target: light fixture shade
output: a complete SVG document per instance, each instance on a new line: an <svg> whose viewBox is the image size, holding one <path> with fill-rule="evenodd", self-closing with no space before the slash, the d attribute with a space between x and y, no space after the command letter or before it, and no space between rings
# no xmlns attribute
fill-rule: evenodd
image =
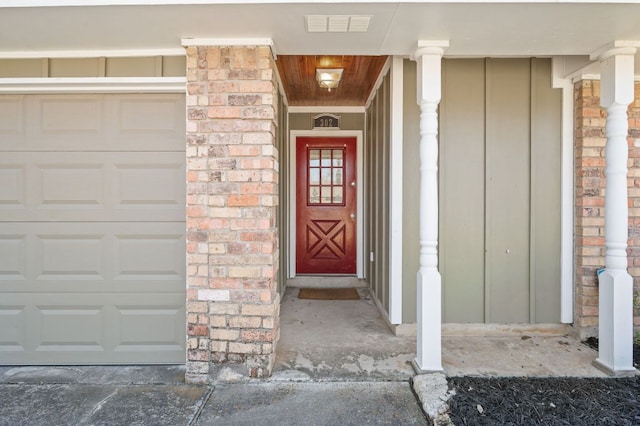
<svg viewBox="0 0 640 426"><path fill-rule="evenodd" d="M343 70L344 69L339 68L335 69L316 69L316 79L320 87L328 89L330 91L338 86L342 76Z"/></svg>

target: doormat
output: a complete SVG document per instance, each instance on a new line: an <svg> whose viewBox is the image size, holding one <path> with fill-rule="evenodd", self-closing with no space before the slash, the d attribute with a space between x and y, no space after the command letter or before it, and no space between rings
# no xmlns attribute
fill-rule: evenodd
<svg viewBox="0 0 640 426"><path fill-rule="evenodd" d="M355 288L301 288L299 292L298 298L301 299L326 300L359 300L360 296Z"/></svg>

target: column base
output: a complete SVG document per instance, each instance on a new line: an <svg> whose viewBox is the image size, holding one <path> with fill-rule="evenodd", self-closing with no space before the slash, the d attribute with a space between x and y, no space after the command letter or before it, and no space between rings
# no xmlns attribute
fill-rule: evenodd
<svg viewBox="0 0 640 426"><path fill-rule="evenodd" d="M612 377L631 377L635 376L640 375L640 373L637 369L633 368L629 369L616 369L618 370L612 368L608 365L603 362L599 359L594 360L592 364L598 369L608 375Z"/></svg>
<svg viewBox="0 0 640 426"><path fill-rule="evenodd" d="M422 367L420 367L418 363L418 358L411 360L411 364L414 371L417 375L436 373L444 373L444 369L443 368L437 369L422 369Z"/></svg>
<svg viewBox="0 0 640 426"><path fill-rule="evenodd" d="M622 373L636 370L633 366L633 278L624 270L607 270L599 274L599 344L598 357L593 364L609 374L616 375L618 371Z"/></svg>
<svg viewBox="0 0 640 426"><path fill-rule="evenodd" d="M441 319L441 276L439 272L436 268L421 268L417 275L417 297L418 301L417 312L417 355L414 361L420 371L443 371L442 366Z"/></svg>

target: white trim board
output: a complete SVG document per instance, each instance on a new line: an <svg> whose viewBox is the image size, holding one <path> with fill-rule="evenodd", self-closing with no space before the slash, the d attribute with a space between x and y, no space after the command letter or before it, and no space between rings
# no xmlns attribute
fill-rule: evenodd
<svg viewBox="0 0 640 426"><path fill-rule="evenodd" d="M130 49L108 50L62 50L40 51L0 51L0 59L26 59L49 58L96 58L105 57L109 58L124 57L143 57L166 56L186 56L186 50L181 47L176 48L156 49Z"/></svg>
<svg viewBox="0 0 640 426"><path fill-rule="evenodd" d="M186 93L186 77L108 77L106 78L0 78L0 93L22 94L37 93L134 93L140 92L149 93Z"/></svg>
<svg viewBox="0 0 640 426"><path fill-rule="evenodd" d="M561 249L560 256L561 282L560 286L561 294L560 307L561 305L560 318L561 322L567 324L573 323L574 305L574 211L574 140L574 116L573 112L574 104L574 86L571 76L565 78L562 74L562 70L564 58L554 57L552 61L552 87L562 89L561 158Z"/></svg>
<svg viewBox="0 0 640 426"><path fill-rule="evenodd" d="M355 137L357 148L357 182L360 183L364 182L364 178L363 167L364 163L363 152L363 132L359 130L326 130L322 131L304 130L290 130L289 147L289 204L290 214L288 226L289 236L288 246L289 254L289 265L288 278L296 278L296 221L297 217L296 213L296 185L297 181L296 177L297 137ZM359 279L364 279L364 265L363 261L364 257L364 220L363 205L364 189L362 184L357 184L357 214L356 218L357 224L356 228L357 252L357 257L356 261L357 265L356 274Z"/></svg>
<svg viewBox="0 0 640 426"><path fill-rule="evenodd" d="M390 73L391 84L390 107L391 142L390 147L390 175L389 222L390 226L389 233L390 260L389 271L389 322L394 325L402 323L403 297L403 170L403 103L404 61L402 57L395 56L391 58Z"/></svg>
<svg viewBox="0 0 640 426"><path fill-rule="evenodd" d="M333 113L365 113L367 109L363 106L290 106L288 110L289 113L325 113L329 111Z"/></svg>

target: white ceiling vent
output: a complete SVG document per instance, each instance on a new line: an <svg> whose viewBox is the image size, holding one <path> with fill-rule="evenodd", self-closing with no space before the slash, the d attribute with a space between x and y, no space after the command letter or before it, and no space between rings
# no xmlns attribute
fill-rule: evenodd
<svg viewBox="0 0 640 426"><path fill-rule="evenodd" d="M306 30L311 33L318 32L367 32L371 18L372 17L368 15L305 15Z"/></svg>

